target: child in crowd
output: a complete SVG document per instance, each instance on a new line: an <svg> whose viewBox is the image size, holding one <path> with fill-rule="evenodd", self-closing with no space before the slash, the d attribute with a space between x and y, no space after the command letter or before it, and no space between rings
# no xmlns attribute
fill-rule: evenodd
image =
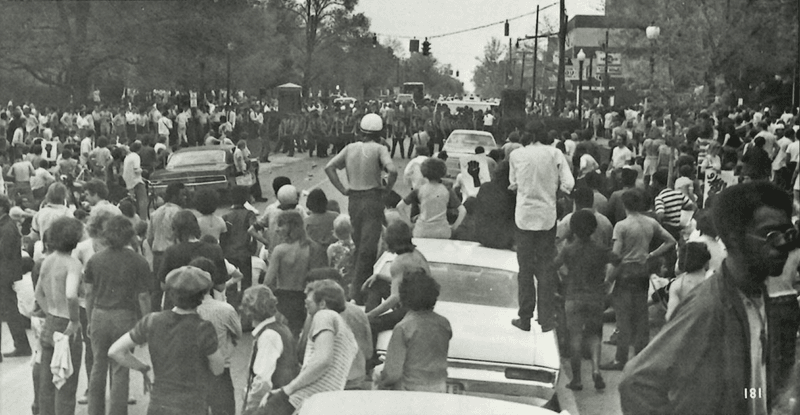
<svg viewBox="0 0 800 415"><path fill-rule="evenodd" d="M565 307L572 354L571 360L572 380L566 387L573 390L582 390L581 373L582 348L584 336L587 336L592 364L592 376L596 390L605 389L605 384L600 372L599 364L600 354L600 340L602 336L605 286L604 282L606 266L611 262L612 254L608 248L599 245L590 238L598 225L593 212L584 209L575 212L570 220L570 229L575 237L573 242L564 247L555 260L555 267L567 266L568 271L564 279L565 289Z"/></svg>
<svg viewBox="0 0 800 415"><path fill-rule="evenodd" d="M683 246L680 253L679 264L683 273L671 282L669 289L669 300L666 315L666 321L671 319L679 305L697 285L705 281L711 257L708 249L704 243L700 242L689 242Z"/></svg>
<svg viewBox="0 0 800 415"><path fill-rule="evenodd" d="M327 249L327 254L329 266L337 270L347 283L350 283L349 279L353 265L353 254L355 250L355 246L352 237L352 227L349 215L340 215L334 220L333 227L333 235L336 237L337 241L329 245Z"/></svg>

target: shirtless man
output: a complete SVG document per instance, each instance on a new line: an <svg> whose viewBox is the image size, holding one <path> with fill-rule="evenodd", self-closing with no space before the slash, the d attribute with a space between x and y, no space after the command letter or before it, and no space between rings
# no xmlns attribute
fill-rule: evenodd
<svg viewBox="0 0 800 415"><path fill-rule="evenodd" d="M361 119L360 128L363 135L363 141L349 144L327 163L325 171L332 185L344 195L348 196L349 209L353 230L352 236L356 249L355 253L354 280L351 287L350 298L355 299L357 304L364 305L365 299L360 289L365 280L370 276L377 254L377 247L384 219L382 199L385 193L393 187L397 178L397 170L392 161L388 149L380 143L383 123L378 114L367 114ZM343 185L337 171L342 169L346 171L348 186ZM384 170L389 174L385 185L381 175Z"/></svg>
<svg viewBox="0 0 800 415"><path fill-rule="evenodd" d="M409 225L401 221L395 221L388 225L385 232L385 241L388 251L397 254L390 267L390 276L374 274L365 281L362 287L367 293L366 309L372 332L373 347L376 343L378 335L381 331L390 330L403 319L407 311L406 307L400 305L400 296L399 291L403 276L407 272L422 268L430 276L430 268L428 262L412 243L412 233ZM380 302L386 295L389 290L388 297L385 301Z"/></svg>

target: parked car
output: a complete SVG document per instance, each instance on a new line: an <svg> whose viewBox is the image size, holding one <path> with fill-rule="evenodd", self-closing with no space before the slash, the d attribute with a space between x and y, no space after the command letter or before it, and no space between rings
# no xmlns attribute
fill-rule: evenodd
<svg viewBox="0 0 800 415"><path fill-rule="evenodd" d="M484 415L490 414L515 415L551 415L557 413L546 409L532 407L528 405L476 397L424 392L395 391L372 390L374 391L340 391L319 393L306 399L297 413L299 415L337 415L341 414L358 415Z"/></svg>
<svg viewBox="0 0 800 415"><path fill-rule="evenodd" d="M159 196L164 194L167 186L171 183L180 182L193 192L202 189L211 189L219 191L223 200L227 199L227 191L236 184L235 173L235 168L233 164L233 151L236 147L229 145L214 145L183 148L170 155L164 169L157 170L151 174L150 179L151 186Z"/></svg>
<svg viewBox="0 0 800 415"><path fill-rule="evenodd" d="M447 389L448 393L475 395L542 406L554 410L560 410L555 392L561 365L557 342L553 331L543 333L538 325L534 324L530 332L522 331L511 325L511 319L518 317L517 279L518 265L514 251L491 249L474 242L416 238L414 243L430 264L432 275L442 287L435 311L450 320L453 333L449 348ZM395 254L385 253L376 261L373 272L387 275ZM392 331L379 333L377 348L379 355L385 355Z"/></svg>
<svg viewBox="0 0 800 415"><path fill-rule="evenodd" d="M475 157L475 149L479 146L483 147L486 153L498 147L493 135L489 132L473 130L459 130L452 131L443 145L442 150L446 152L448 156L446 163L448 169L446 178L453 180L462 171L466 170L466 162Z"/></svg>

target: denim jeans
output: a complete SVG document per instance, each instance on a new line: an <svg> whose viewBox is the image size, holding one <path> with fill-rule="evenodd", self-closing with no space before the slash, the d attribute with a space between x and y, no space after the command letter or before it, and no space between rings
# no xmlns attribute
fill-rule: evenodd
<svg viewBox="0 0 800 415"><path fill-rule="evenodd" d="M542 231L516 230L517 258L519 266L518 279L518 285L519 317L523 320L531 320L538 301L538 320L540 325L547 326L555 323L556 309L557 275L553 264L556 254L555 240L556 230L555 226L549 230ZM538 282L538 297L534 277Z"/></svg>
<svg viewBox="0 0 800 415"><path fill-rule="evenodd" d="M88 399L88 414L93 415L106 415L106 383L110 364L111 374L111 389L109 407L109 413L115 415L119 414L126 415L129 386L129 369L109 360L108 351L113 343L135 326L137 321L135 312L131 310L108 310L95 308L91 317L91 341L94 354L94 362L89 384Z"/></svg>
<svg viewBox="0 0 800 415"><path fill-rule="evenodd" d="M377 358L377 344L378 336L382 331L391 330L404 318L408 311L408 309L404 307L399 307L389 312L369 319L372 337L373 347L374 352L372 357ZM371 369L369 366L367 370Z"/></svg>
<svg viewBox="0 0 800 415"><path fill-rule="evenodd" d="M305 301L306 295L301 291L297 291L276 289L274 293L278 301L277 309L288 321L287 325L296 340L298 339L302 330L307 314L305 307Z"/></svg>
<svg viewBox="0 0 800 415"><path fill-rule="evenodd" d="M53 382L53 377L50 366L54 352L54 347L52 334L54 331L63 333L69 323L68 319L48 315L42 338L42 357L39 375L39 415L74 415L76 404L76 395L80 370L83 345L80 332L69 339L71 356L73 368L73 373L61 388L57 389Z"/></svg>
<svg viewBox="0 0 800 415"><path fill-rule="evenodd" d="M80 309L81 333L83 339L84 347L84 366L87 377L87 384L90 383L94 357L92 348L91 339L87 330L89 325L89 321L86 309L82 307Z"/></svg>
<svg viewBox="0 0 800 415"><path fill-rule="evenodd" d="M365 295L361 291L361 287L366 279L372 275L373 268L377 255L378 245L385 220L383 209L383 192L380 188L361 191L351 191L348 201L353 231L352 236L355 247L354 279L351 286L351 298L355 299L357 304L364 305Z"/></svg>
<svg viewBox="0 0 800 415"><path fill-rule="evenodd" d="M645 348L649 341L648 308L647 309L649 279L647 273L647 267L642 264L622 264L612 297L612 302L616 316L617 328L619 332L617 340L616 362L627 363L631 343L634 348L636 355Z"/></svg>

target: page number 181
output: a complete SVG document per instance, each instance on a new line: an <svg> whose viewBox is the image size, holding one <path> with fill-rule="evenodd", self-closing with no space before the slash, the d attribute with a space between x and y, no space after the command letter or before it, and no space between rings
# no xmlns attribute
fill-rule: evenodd
<svg viewBox="0 0 800 415"><path fill-rule="evenodd" d="M751 399L762 398L762 388L744 388L744 398L747 399Z"/></svg>

